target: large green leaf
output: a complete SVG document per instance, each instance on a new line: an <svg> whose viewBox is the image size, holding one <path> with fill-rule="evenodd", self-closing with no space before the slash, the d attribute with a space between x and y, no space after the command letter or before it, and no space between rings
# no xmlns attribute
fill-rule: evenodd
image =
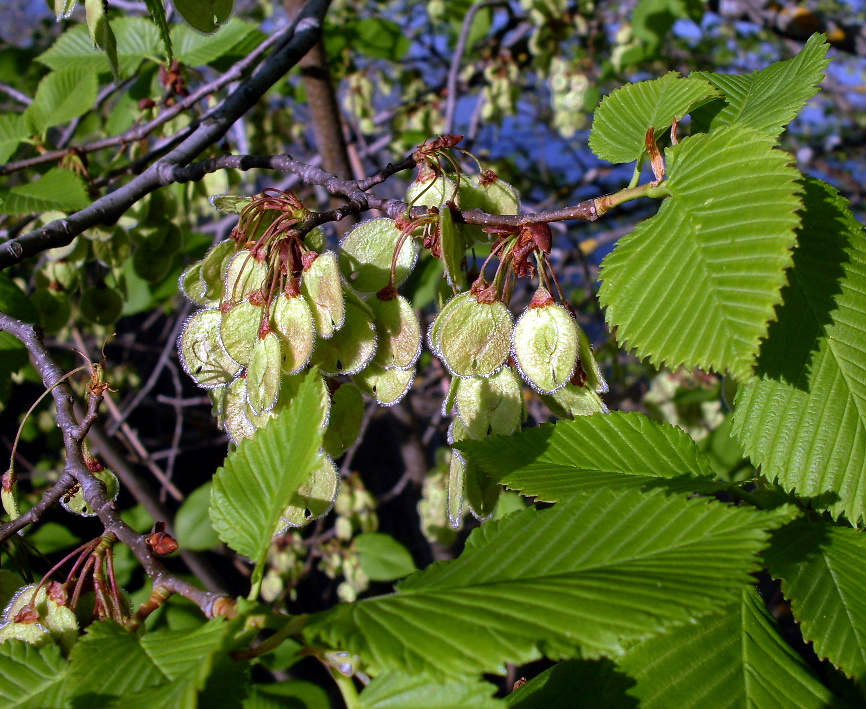
<svg viewBox="0 0 866 709"><path fill-rule="evenodd" d="M453 709L459 707L478 709L503 709L505 705L499 700L492 698L497 688L481 679L465 677L456 679L449 679L434 675L420 674L409 674L394 670L385 673L374 679L361 694L357 709Z"/></svg>
<svg viewBox="0 0 866 709"><path fill-rule="evenodd" d="M728 601L747 580L770 529L790 518L792 512L782 509L767 513L707 501L667 496L660 489L647 492L624 488L577 495L543 511L528 508L474 530L459 560L436 563L399 583L396 594L345 604L311 617L306 630L308 637L361 656L363 669L374 674L396 666L409 674L428 671L460 676L475 671L504 673L504 662L524 663L542 656L569 657L579 650L587 657L622 652L624 643L653 634L709 612Z"/></svg>
<svg viewBox="0 0 866 709"><path fill-rule="evenodd" d="M174 0L175 8L190 25L201 32L208 33L214 32L229 19L233 6L233 0Z"/></svg>
<svg viewBox="0 0 866 709"><path fill-rule="evenodd" d="M824 35L816 34L811 37L797 56L792 59L775 63L764 69L745 75L722 74L706 72L696 72L691 76L704 78L724 93L725 102L720 101L709 104L693 116L697 128L705 130L711 130L725 125L736 124L748 126L774 137L780 134L787 123L795 117L811 97L815 95L824 76L823 71L829 63L826 54L829 46Z"/></svg>
<svg viewBox="0 0 866 709"><path fill-rule="evenodd" d="M311 370L305 377L289 407L283 410L253 437L242 441L235 451L231 452L213 479L210 514L215 531L231 548L258 563L264 557L280 517L297 489L320 464L320 451L325 424L327 395L321 377L316 370Z"/></svg>
<svg viewBox="0 0 866 709"><path fill-rule="evenodd" d="M23 114L29 128L35 133L40 133L50 127L63 124L82 115L93 108L98 90L97 74L90 67L73 66L52 71L40 81L33 102Z"/></svg>
<svg viewBox="0 0 866 709"><path fill-rule="evenodd" d="M595 112L588 145L598 157L616 163L630 162L638 159L645 151L645 139L648 128L654 127L656 137L661 137L661 132L671 126L674 119L680 119L694 108L719 95L718 91L706 81L696 78L681 78L677 72L671 72L658 79L630 84L616 90L604 98Z"/></svg>
<svg viewBox="0 0 866 709"><path fill-rule="evenodd" d="M866 327L864 297L866 290L866 235L835 189L817 180L807 178L802 226L778 317L761 348L755 380L738 391L734 416L734 431L753 463L760 465L762 474L801 496L816 498L812 504L829 507L836 516L843 513L856 525L866 521Z"/></svg>
<svg viewBox="0 0 866 709"><path fill-rule="evenodd" d="M76 645L71 653L68 688L70 695L91 706L170 707L195 709L199 695L206 687L212 673L225 656L225 641L232 624L220 617L192 630L188 628L175 631L161 630L138 636L111 622L96 623L90 626L87 633ZM244 665L235 663L234 673L240 683L244 678ZM222 681L225 667L216 681Z"/></svg>
<svg viewBox="0 0 866 709"><path fill-rule="evenodd" d="M782 579L782 588L791 605L806 640L812 642L819 657L828 659L861 684L866 677L866 537L857 530L835 526L820 520L812 522L802 519L776 531L765 554L772 575Z"/></svg>
<svg viewBox="0 0 866 709"><path fill-rule="evenodd" d="M252 34L256 33L263 38L262 33L257 33L255 25L233 18L216 33L211 35L204 35L183 24L173 26L171 34L177 58L185 64L192 66L198 66L209 63L232 53L233 48Z"/></svg>
<svg viewBox="0 0 866 709"><path fill-rule="evenodd" d="M119 69L121 77L131 75L146 57L159 55L161 42L158 28L148 19L141 17L128 17L111 21L116 40ZM38 60L52 69L57 70L65 68L84 68L98 72L111 72L110 62L103 51L93 47L87 29L84 25L76 25L59 37L47 51L38 56Z"/></svg>
<svg viewBox="0 0 866 709"><path fill-rule="evenodd" d="M500 483L546 502L555 502L577 491L609 487L617 488L650 485L673 487L677 489L711 491L718 489L707 460L690 437L680 429L667 423L658 423L639 413L613 412L580 417L528 429L511 436L495 436L480 440L467 440L454 443L468 458Z"/></svg>
<svg viewBox="0 0 866 709"><path fill-rule="evenodd" d="M634 685L634 681L619 671L615 664L608 657L597 660L568 660L561 662L525 683L506 697L506 704L513 709L639 709L637 700L626 695L627 688Z"/></svg>
<svg viewBox="0 0 866 709"><path fill-rule="evenodd" d="M65 692L65 682L66 662L61 655L59 647L53 644L39 649L23 641L11 640L0 644L0 709L60 709L66 705L62 698Z"/></svg>
<svg viewBox="0 0 866 709"><path fill-rule="evenodd" d="M755 709L777 709L782 706L800 709L821 709L844 706L817 678L802 658L779 635L774 621L754 588L743 590L742 601L716 614L672 630L669 634L652 638L630 650L617 663L637 682L627 693L640 698L640 709L702 709L706 707L739 707Z"/></svg>
<svg viewBox="0 0 866 709"><path fill-rule="evenodd" d="M22 115L18 114L4 114L0 116L0 164L4 163L12 156L21 140L28 136L29 132L25 121Z"/></svg>
<svg viewBox="0 0 866 709"><path fill-rule="evenodd" d="M609 324L618 328L617 337L654 363L728 371L740 380L748 379L759 347L780 296L795 239L794 230L799 222L798 172L788 164L791 156L774 149L772 139L752 130L738 126L688 138L667 151L669 179L664 183L671 193L655 216L642 223L605 258L600 275L604 282L599 294Z"/></svg>
<svg viewBox="0 0 866 709"><path fill-rule="evenodd" d="M0 214L24 215L51 210L72 211L82 209L90 204L83 180L73 172L60 168L53 168L39 179L5 190L0 190Z"/></svg>

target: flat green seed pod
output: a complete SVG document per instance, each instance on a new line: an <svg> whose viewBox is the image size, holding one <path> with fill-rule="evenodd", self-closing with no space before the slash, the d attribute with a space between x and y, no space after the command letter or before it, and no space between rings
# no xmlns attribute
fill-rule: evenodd
<svg viewBox="0 0 866 709"><path fill-rule="evenodd" d="M442 205L447 201L457 201L458 193L456 184L450 179L440 175L432 178L421 180L417 178L408 186L405 198L406 202L415 206L438 207Z"/></svg>
<svg viewBox="0 0 866 709"><path fill-rule="evenodd" d="M414 368L408 370L386 369L374 363L354 376L353 379L363 391L373 396L380 405L391 406L397 403L405 396L414 380L416 372Z"/></svg>
<svg viewBox="0 0 866 709"><path fill-rule="evenodd" d="M427 340L429 349L438 356L441 356L441 334L443 326L454 313L462 307L464 303L470 300L474 302L474 298L471 293L467 291L459 294L451 298L442 308L428 330Z"/></svg>
<svg viewBox="0 0 866 709"><path fill-rule="evenodd" d="M225 386L235 379L241 371L241 367L227 355L220 342L220 328L222 321L222 313L217 309L198 310L187 320L178 339L178 350L180 362L184 370L200 388L213 389Z"/></svg>
<svg viewBox="0 0 866 709"><path fill-rule="evenodd" d="M490 214L509 215L517 215L519 211L519 194L511 185L498 178L485 184L480 180L480 176L476 176L470 180L461 180L459 194L459 202L462 210L479 209ZM488 241L491 237L476 225L461 225L461 230L466 238L481 241Z"/></svg>
<svg viewBox="0 0 866 709"><path fill-rule="evenodd" d="M578 354L578 327L570 313L563 306L551 303L542 307L529 307L520 317L515 325L512 336L512 352L521 374L528 384L541 393L552 393L563 387L572 378Z"/></svg>
<svg viewBox="0 0 866 709"><path fill-rule="evenodd" d="M579 334L579 357L582 368L586 375L586 386L598 393L607 393L609 389L608 385L594 356L591 343L588 337L582 328L578 328Z"/></svg>
<svg viewBox="0 0 866 709"><path fill-rule="evenodd" d="M116 289L105 286L94 286L84 290L79 301L79 310L82 316L91 322L102 325L113 325L122 314L124 299Z"/></svg>
<svg viewBox="0 0 866 709"><path fill-rule="evenodd" d="M449 470L447 496L447 510L448 522L453 529L459 529L463 513L464 493L465 461L462 458L456 451L452 451L449 466Z"/></svg>
<svg viewBox="0 0 866 709"><path fill-rule="evenodd" d="M283 357L282 368L284 372L291 374L296 373L306 366L309 361L313 351L315 339L315 329L312 311L307 301L301 296L291 297L285 294L281 294L272 302L271 319L271 327L279 334L283 341Z"/></svg>
<svg viewBox="0 0 866 709"><path fill-rule="evenodd" d="M259 414L271 410L278 401L281 381L281 366L283 358L281 337L274 332L269 332L262 338L256 338L251 349L249 365L246 378L248 403L254 413Z"/></svg>
<svg viewBox="0 0 866 709"><path fill-rule="evenodd" d="M375 355L377 346L377 335L372 312L368 306L350 291L346 292L344 325L328 340L318 339L311 362L319 367L322 373L329 377L341 374L355 374L368 365Z"/></svg>
<svg viewBox="0 0 866 709"><path fill-rule="evenodd" d="M467 437L474 439L481 439L491 435L509 435L519 430L523 421L524 413L522 390L519 378L511 367L504 367L489 378L477 377L462 379L456 395L457 414L467 433Z"/></svg>
<svg viewBox="0 0 866 709"><path fill-rule="evenodd" d="M553 394L541 395L542 401L546 404L553 414L560 418L572 419L576 416L588 415L598 413L609 413L608 409L597 393L587 385L582 387L572 384L568 384Z"/></svg>
<svg viewBox="0 0 866 709"><path fill-rule="evenodd" d="M509 354L513 321L510 313L504 304L498 301L489 304L477 302L472 296L460 303L442 327L440 336L441 344L440 358L453 375L462 377L477 376L490 376L501 368Z"/></svg>
<svg viewBox="0 0 866 709"><path fill-rule="evenodd" d="M335 459L343 455L358 438L364 413L364 402L362 392L357 385L350 383L344 383L331 395L331 410L327 428L324 435L323 446L326 452Z"/></svg>
<svg viewBox="0 0 866 709"><path fill-rule="evenodd" d="M462 268L467 246L463 235L454 222L451 210L447 205L440 209L440 236L441 258L446 279L449 285L458 290L462 290L465 286L465 275Z"/></svg>
<svg viewBox="0 0 866 709"><path fill-rule="evenodd" d="M251 438L255 433L256 429L248 415L247 392L246 379L238 378L225 389L224 408L225 412L224 429L232 442L238 444L243 438Z"/></svg>
<svg viewBox="0 0 866 709"><path fill-rule="evenodd" d="M319 255L304 271L301 283L301 291L311 309L317 332L321 338L328 339L343 326L345 316L344 293L340 278L336 255L329 251Z"/></svg>
<svg viewBox="0 0 866 709"><path fill-rule="evenodd" d="M412 368L420 355L421 347L421 326L417 314L407 299L399 295L389 300L382 300L375 295L366 301L373 312L378 341L378 347L374 361L385 368L408 369Z"/></svg>
<svg viewBox="0 0 866 709"><path fill-rule="evenodd" d="M236 253L229 262L225 272L223 301L239 302L246 299L249 294L262 288L265 282L267 274L267 268L265 264L255 259L249 250L243 249Z"/></svg>
<svg viewBox="0 0 866 709"><path fill-rule="evenodd" d="M316 227L306 234L303 239L304 243L309 249L318 253L323 253L326 249L326 240L324 231L320 228Z"/></svg>
<svg viewBox="0 0 866 709"><path fill-rule="evenodd" d="M458 377L452 377L449 386L448 392L442 406L442 417L450 417L453 409L456 403L457 396L459 392L461 382L465 380Z"/></svg>
<svg viewBox="0 0 866 709"><path fill-rule="evenodd" d="M334 462L328 455L324 454L318 467L306 482L301 485L282 515L275 534L278 534L288 528L296 528L304 525L327 514L335 503L339 489L340 478Z"/></svg>
<svg viewBox="0 0 866 709"><path fill-rule="evenodd" d="M80 487L75 487L72 493L61 498L61 506L68 512L84 517L94 517L96 513L85 500L83 493ZM117 476L108 468L93 473L94 477L102 481L106 488L106 495L109 500L115 500L119 492L119 484Z"/></svg>
<svg viewBox="0 0 866 709"><path fill-rule="evenodd" d="M197 305L205 307L214 307L219 301L207 297L207 289L201 277L202 262L199 261L190 265L181 275L179 279L179 288L185 297Z"/></svg>
<svg viewBox="0 0 866 709"><path fill-rule="evenodd" d="M42 647L52 642L52 638L47 628L39 623L32 623L10 622L0 627L0 643L10 640L18 640L27 643L36 647Z"/></svg>
<svg viewBox="0 0 866 709"><path fill-rule="evenodd" d="M386 218L377 218L362 222L343 238L340 245L340 270L347 282L356 290L363 293L376 293L390 284L394 255L402 236L394 221ZM415 242L411 237L406 237L401 246L395 268L395 285L402 284L414 267L417 259L417 250Z"/></svg>
<svg viewBox="0 0 866 709"><path fill-rule="evenodd" d="M258 430L262 428L275 416L279 406L279 401L271 409L262 411L257 413L252 407L249 400L249 390L247 393L247 403L246 410L247 418L255 429Z"/></svg>
<svg viewBox="0 0 866 709"><path fill-rule="evenodd" d="M201 280L203 281L206 298L217 300L222 299L226 273L231 258L237 250L237 245L233 240L228 239L213 246L207 253L201 263Z"/></svg>
<svg viewBox="0 0 866 709"><path fill-rule="evenodd" d="M237 363L244 366L248 365L253 344L257 340L263 314L263 307L254 305L246 300L232 305L229 309L222 311L222 318L219 329L220 342L228 355Z"/></svg>
<svg viewBox="0 0 866 709"><path fill-rule="evenodd" d="M210 399L212 406L211 414L214 418L218 427L224 430L225 416L225 403L227 387L223 387L218 389L212 389L207 391L208 398Z"/></svg>

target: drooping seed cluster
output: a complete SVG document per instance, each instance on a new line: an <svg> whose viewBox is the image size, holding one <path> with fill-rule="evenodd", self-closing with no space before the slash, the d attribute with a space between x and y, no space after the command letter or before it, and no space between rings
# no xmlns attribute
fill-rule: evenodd
<svg viewBox="0 0 866 709"><path fill-rule="evenodd" d="M271 191L250 199L233 202L242 217L231 239L216 245L180 278L184 294L203 307L188 320L178 341L182 366L198 385L208 390L220 424L234 442L247 438L292 401L302 374L314 366L329 382L322 381L322 396L331 410L321 468L297 493L280 524L297 526L327 511L336 496L338 479L331 456L340 456L356 439L363 410L363 391L385 406L398 402L412 385L423 339L419 316L398 288L416 265L419 242L443 263L444 281L439 293L440 310L427 333L427 343L453 377L442 412L454 417L448 433L449 443L517 432L526 418L523 381L535 390L557 416L564 417L607 411L598 394L607 390L589 342L564 299L546 255L551 249L551 233L546 223L521 227L480 227L463 223L458 211L479 208L490 214L515 215L520 210L517 192L489 170L471 178L457 171L456 181L445 176L437 159L429 158L407 190L406 202L429 209L421 217L375 218L361 223L342 239L338 253L325 250L323 233L316 228L302 238L294 227L309 214L293 195ZM499 486L489 482L456 451L451 455L448 508L451 525L459 525L465 499L476 516L489 516L499 496ZM507 306L517 278L536 273L542 284L516 324ZM468 289L466 254L476 245L491 252ZM485 268L494 256L499 264L491 283L485 279Z"/></svg>

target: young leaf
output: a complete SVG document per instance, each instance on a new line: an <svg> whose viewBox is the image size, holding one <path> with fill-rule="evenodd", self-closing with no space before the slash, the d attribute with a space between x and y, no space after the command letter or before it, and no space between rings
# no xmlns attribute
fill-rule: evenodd
<svg viewBox="0 0 866 709"><path fill-rule="evenodd" d="M0 707L41 707L50 708L67 706L62 698L66 692L66 662L61 655L59 646L51 644L41 648L37 648L26 642L12 640L0 643Z"/></svg>
<svg viewBox="0 0 866 709"><path fill-rule="evenodd" d="M31 130L36 133L40 133L50 127L63 124L86 113L92 109L96 99L98 88L97 74L91 69L83 67L67 67L51 72L40 81L33 102L24 113L24 118Z"/></svg>
<svg viewBox="0 0 866 709"><path fill-rule="evenodd" d="M230 18L234 0L174 0L174 7L190 25L201 32L208 33L214 32Z"/></svg>
<svg viewBox="0 0 866 709"><path fill-rule="evenodd" d="M680 119L694 108L719 95L712 85L700 78L681 78L677 72L671 72L658 79L626 85L605 97L596 110L589 139L589 146L599 158L616 163L625 163L637 160L645 151L645 139L648 128L653 127L657 137L676 119Z"/></svg>
<svg viewBox="0 0 866 709"><path fill-rule="evenodd" d="M834 515L845 514L854 525L866 520L866 332L863 316L863 294L866 290L866 241L862 228L835 189L810 177L805 183L803 223L778 316L761 348L755 380L737 392L733 430L754 464L761 466L763 476L778 480L784 488L801 496L817 498L816 503L830 508Z"/></svg>
<svg viewBox="0 0 866 709"><path fill-rule="evenodd" d="M750 378L753 363L785 281L785 269L790 264L799 204L797 171L788 165L791 156L774 149L772 139L743 127L733 127L689 138L668 150L669 179L664 183L671 193L657 214L622 239L602 264L600 297L609 325L618 327L618 337L656 364L726 370L741 381Z"/></svg>
<svg viewBox="0 0 866 709"><path fill-rule="evenodd" d="M204 35L182 24L175 25L172 29L171 35L174 43L175 54L182 63L192 66L200 66L214 61L232 53L234 47L252 36L256 37L253 47L262 41L266 36L256 30L256 26L235 18L226 23L217 34Z"/></svg>
<svg viewBox="0 0 866 709"><path fill-rule="evenodd" d="M119 76L119 70L117 52L116 39L109 22L107 12L108 4L103 0L85 0L86 20L91 41L96 46L103 50L108 58L115 76Z"/></svg>
<svg viewBox="0 0 866 709"><path fill-rule="evenodd" d="M39 179L5 190L0 190L0 214L22 215L51 210L63 210L72 211L82 209L90 204L85 186L80 176L61 168L53 168Z"/></svg>
<svg viewBox="0 0 866 709"><path fill-rule="evenodd" d="M578 491L589 491L606 487L623 488L649 485L671 487L677 489L715 491L719 485L712 482L713 473L707 460L690 437L679 428L666 423L657 423L640 413L613 412L608 414L597 414L531 428L512 436L499 436L477 441L461 441L456 446L471 460L508 487L547 502L556 502Z"/></svg>
<svg viewBox="0 0 866 709"><path fill-rule="evenodd" d="M708 131L727 125L735 124L748 126L775 138L782 132L785 125L793 119L816 92L824 76L823 71L829 63L826 54L829 46L824 35L814 34L806 43L798 55L792 59L775 63L764 69L743 75L696 72L691 77L701 77L722 91L726 103L716 102L707 105L692 116L697 128Z"/></svg>
<svg viewBox="0 0 866 709"><path fill-rule="evenodd" d="M404 577L416 570L415 564L409 551L399 542L390 535L376 532L366 532L355 537L353 541L354 549L358 552L361 568L372 581L391 581Z"/></svg>
<svg viewBox="0 0 866 709"><path fill-rule="evenodd" d="M446 679L436 675L420 674L408 674L395 669L377 676L361 693L358 709L452 709L457 706L475 709L495 709L504 707L504 703L492 696L497 689L488 682L474 678Z"/></svg>
<svg viewBox="0 0 866 709"><path fill-rule="evenodd" d="M20 141L28 135L28 130L23 116L16 114L4 114L0 116L0 164L5 163L14 153L17 148Z"/></svg>
<svg viewBox="0 0 866 709"><path fill-rule="evenodd" d="M229 454L223 467L218 470L213 481L210 515L215 531L231 548L258 563L263 558L282 512L299 486L318 465L326 414L324 400L327 396L319 373L314 369L306 375L290 405L282 411L252 438L242 440L236 450Z"/></svg>
<svg viewBox="0 0 866 709"><path fill-rule="evenodd" d="M37 57L39 61L55 71L68 68L79 68L101 73L111 71L111 66L105 53L93 47L86 26L76 25L67 31L43 53ZM116 39L119 70L123 78L133 73L144 59L159 54L160 44L160 34L156 26L145 17L123 17L111 22Z"/></svg>
<svg viewBox="0 0 866 709"><path fill-rule="evenodd" d="M813 643L818 656L829 660L860 683L866 676L866 558L866 539L860 531L832 525L820 520L812 521L801 519L776 531L771 538L771 544L764 554L773 576L782 579L782 589L800 625L805 641Z"/></svg>
<svg viewBox="0 0 866 709"><path fill-rule="evenodd" d="M708 616L693 624L687 624L641 643L627 652L617 665L637 681L636 686L629 689L628 694L640 698L640 709L699 709L709 706L727 707L746 706L756 709L774 709L778 707L797 707L801 709L820 709L846 706L823 685L803 659L780 636L775 622L755 589L751 587L743 590L741 602L727 608L717 615Z"/></svg>
<svg viewBox="0 0 866 709"><path fill-rule="evenodd" d="M748 582L757 552L764 546L768 530L791 519L790 509L759 512L706 501L666 496L661 490L646 493L630 489L579 494L544 511L527 508L474 530L460 559L438 563L401 581L395 594L343 605L311 617L305 630L307 638L360 655L365 671L376 673L397 665L410 674L432 669L447 675L464 675L471 671L504 672L504 662L523 663L546 655L553 658L573 656L578 646L585 657L620 652L629 641L654 634L715 610Z"/></svg>
<svg viewBox="0 0 866 709"><path fill-rule="evenodd" d="M167 20L166 12L163 0L144 0L151 19L158 29L166 54L166 62L170 65L173 59L173 50L171 37Z"/></svg>

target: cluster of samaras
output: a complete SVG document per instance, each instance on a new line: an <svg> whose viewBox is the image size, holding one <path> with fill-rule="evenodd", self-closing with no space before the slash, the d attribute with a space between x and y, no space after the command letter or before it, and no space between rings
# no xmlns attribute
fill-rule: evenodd
<svg viewBox="0 0 866 709"><path fill-rule="evenodd" d="M414 268L421 245L442 261L449 300L440 297L441 310L427 333L428 345L454 376L445 405L446 414L457 412L449 432L450 441L516 432L526 418L521 379L542 395L556 415L571 416L605 410L597 394L606 388L587 340L562 296L546 255L550 249L550 229L544 223L520 227L479 227L462 223L456 210L478 208L492 214L518 214L518 197L514 189L487 170L473 179L461 175L456 182L425 166L407 191L407 203L429 208L421 217L377 218L361 223L342 239L338 253L325 250L323 233L317 228L302 236L296 227L310 215L293 195L269 190L250 199L230 198L241 218L230 239L217 245L181 276L182 291L201 308L188 320L179 339L180 358L185 371L210 394L219 423L235 443L250 436L291 401L301 374L312 366L329 379L333 405L345 408L328 425L333 428L361 416L362 390L384 405L396 404L411 387L422 342L422 329L417 313L397 289ZM325 509L336 493L336 471L328 455L309 489L301 489L295 511L288 510L284 522L297 525ZM516 278L537 272L528 258L534 257L543 284L515 324L507 307ZM475 282L466 290L466 252L478 241L491 251ZM463 459L455 454L452 461L455 518L463 503ZM325 452L337 457L358 433L332 430ZM499 265L491 282L483 276L488 262L495 257Z"/></svg>

